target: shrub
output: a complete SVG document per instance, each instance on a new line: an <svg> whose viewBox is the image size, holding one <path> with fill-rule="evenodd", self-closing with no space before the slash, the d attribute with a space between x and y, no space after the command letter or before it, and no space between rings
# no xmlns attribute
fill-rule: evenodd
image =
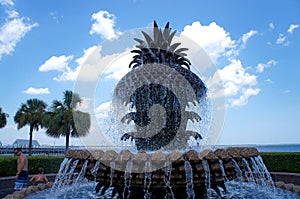
<svg viewBox="0 0 300 199"><path fill-rule="evenodd" d="M300 152L260 152L261 155L265 164L269 171L276 172L285 172L300 173Z"/></svg>
<svg viewBox="0 0 300 199"><path fill-rule="evenodd" d="M64 157L62 156L29 156L28 159L28 170L29 174L36 174L39 167L41 167L44 169L44 173L57 173L60 167L61 162L62 162ZM17 157L0 156L0 177L11 176L15 176L15 175L17 171Z"/></svg>
<svg viewBox="0 0 300 199"><path fill-rule="evenodd" d="M17 169L17 157L0 156L0 177L11 176L12 176L16 175Z"/></svg>

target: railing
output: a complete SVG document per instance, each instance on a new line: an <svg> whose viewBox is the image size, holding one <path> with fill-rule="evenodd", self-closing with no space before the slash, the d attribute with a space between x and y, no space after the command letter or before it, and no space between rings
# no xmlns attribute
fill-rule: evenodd
<svg viewBox="0 0 300 199"><path fill-rule="evenodd" d="M35 148L32 148L32 155L55 155L59 156L61 155L65 155L65 147L39 147ZM13 147L2 147L4 148L0 148L0 155L13 155ZM29 150L28 148L22 148L22 152L25 154L28 154Z"/></svg>

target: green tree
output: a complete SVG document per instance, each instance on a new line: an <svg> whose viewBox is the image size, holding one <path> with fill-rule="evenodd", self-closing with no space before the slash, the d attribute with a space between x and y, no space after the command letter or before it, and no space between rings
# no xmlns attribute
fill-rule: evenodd
<svg viewBox="0 0 300 199"><path fill-rule="evenodd" d="M0 128L2 128L6 126L7 122L7 117L10 115L6 114L8 113L2 112L2 109L0 106Z"/></svg>
<svg viewBox="0 0 300 199"><path fill-rule="evenodd" d="M46 109L47 105L44 101L37 99L28 99L26 103L22 103L21 106L14 116L14 120L17 125L18 130L29 124L30 129L29 132L30 139L29 140L29 156L33 155L32 154L32 142L33 132L34 130L38 131L39 129L44 127L45 121Z"/></svg>
<svg viewBox="0 0 300 199"><path fill-rule="evenodd" d="M78 94L71 91L65 91L63 101L54 100L51 109L52 109L48 114L46 126L47 130L46 129L46 134L52 137L57 138L61 136L66 136L66 151L68 150L70 141L70 137L80 137L85 136L88 134L91 123L90 114L80 111L76 109L77 107L82 101Z"/></svg>

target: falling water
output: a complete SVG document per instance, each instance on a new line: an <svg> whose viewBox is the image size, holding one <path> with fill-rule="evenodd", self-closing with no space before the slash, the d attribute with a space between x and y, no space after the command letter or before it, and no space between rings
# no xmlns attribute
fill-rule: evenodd
<svg viewBox="0 0 300 199"><path fill-rule="evenodd" d="M84 178L84 177L88 163L88 159L87 161L86 159L83 165L81 170L76 179L75 184L82 181Z"/></svg>
<svg viewBox="0 0 300 199"><path fill-rule="evenodd" d="M259 167L260 167L262 172L266 175L266 179L269 185L272 185L270 186L274 187L274 183L272 178L268 170L263 162L262 157L260 156L258 156L254 158L256 161Z"/></svg>
<svg viewBox="0 0 300 199"><path fill-rule="evenodd" d="M242 161L245 167L246 167L245 176L248 182L255 182L253 174L251 169L250 168L250 167L246 159L244 158L242 158Z"/></svg>
<svg viewBox="0 0 300 199"><path fill-rule="evenodd" d="M224 180L227 181L228 181L228 179L226 175L225 170L224 168L222 159L219 159L219 163L222 175Z"/></svg>
<svg viewBox="0 0 300 199"><path fill-rule="evenodd" d="M188 198L195 198L194 188L193 179L193 173L191 165L189 161L187 160L185 160L184 164L186 179L186 189L188 196Z"/></svg>
<svg viewBox="0 0 300 199"><path fill-rule="evenodd" d="M61 187L63 179L64 179L68 169L69 169L69 166L72 160L70 157L70 159L66 158L65 157L62 163L61 162L60 168L58 174L57 174L52 187L51 189L51 193L53 193L55 189L57 189Z"/></svg>
<svg viewBox="0 0 300 199"><path fill-rule="evenodd" d="M91 170L91 174L92 174L94 178L94 182L93 180L94 183L94 187L93 185L94 189L95 189L97 185L97 180L96 182L97 177L97 173L100 166L100 161L99 160L97 161L96 162L94 166Z"/></svg>
<svg viewBox="0 0 300 199"><path fill-rule="evenodd" d="M91 172L94 178L94 181L96 181L97 173L100 166L100 161L96 161L95 165L94 166L91 170Z"/></svg>
<svg viewBox="0 0 300 199"><path fill-rule="evenodd" d="M65 181L63 182L64 184L63 185L71 183L71 181L70 181L74 173L74 171L76 168L79 161L80 160L75 160L72 164L72 165L68 173L67 173Z"/></svg>
<svg viewBox="0 0 300 199"><path fill-rule="evenodd" d="M264 175L260 170L255 160L251 157L250 158L254 172L254 173L256 177L255 180L256 178L257 183L264 185L266 185L266 181Z"/></svg>
<svg viewBox="0 0 300 199"><path fill-rule="evenodd" d="M149 159L147 162L146 160L145 167L145 171L144 186L145 187L144 190L144 199L146 199L150 198L149 194L149 190L151 183L152 174L151 167L151 162Z"/></svg>
<svg viewBox="0 0 300 199"><path fill-rule="evenodd" d="M232 158L231 160L232 160L234 166L237 173L237 177L238 181L242 181L242 172L239 166L235 160L235 159Z"/></svg>
<svg viewBox="0 0 300 199"><path fill-rule="evenodd" d="M78 189L78 186L79 188L84 179L84 177L88 163L90 161L86 160L85 161L82 167L80 172L77 177L75 181L76 182L72 184L72 198L76 198L77 194L75 190L76 189Z"/></svg>
<svg viewBox="0 0 300 199"><path fill-rule="evenodd" d="M70 181L73 174L74 174L74 170L75 170L77 165L79 161L80 160L77 160L73 161L71 168L69 169L72 159L71 158L67 160L65 165L61 164L61 167L63 168L60 169L61 173L60 175L57 175L53 186L50 193L52 196L53 194L55 195L57 190L58 190L63 186L72 183L71 181Z"/></svg>
<svg viewBox="0 0 300 199"><path fill-rule="evenodd" d="M173 199L174 199L174 196L172 188L170 183L171 177L172 168L172 164L168 159L165 163L165 170L164 181L166 185L166 192L167 192L165 196L165 199L169 198L169 196Z"/></svg>
<svg viewBox="0 0 300 199"><path fill-rule="evenodd" d="M57 184L58 182L58 181L62 175L65 168L68 162L68 165L72 159L64 158L61 164L58 172L56 176L55 180L53 184L53 186Z"/></svg>
<svg viewBox="0 0 300 199"><path fill-rule="evenodd" d="M226 190L228 190L227 184L228 180L227 176L226 175L222 159L219 159L219 164L220 168L224 181L225 190L224 191L223 187L218 186L219 191L221 196L224 196L226 194Z"/></svg>
<svg viewBox="0 0 300 199"><path fill-rule="evenodd" d="M129 160L126 165L126 167L124 175L124 181L125 185L123 193L123 198L129 198L130 196L130 188L132 176L131 170L132 172L132 167L133 163L132 160Z"/></svg>
<svg viewBox="0 0 300 199"><path fill-rule="evenodd" d="M206 183L205 181L207 192L207 197L210 198L211 198L211 191L210 176L210 170L209 165L206 159L203 159L202 162L205 173Z"/></svg>
<svg viewBox="0 0 300 199"><path fill-rule="evenodd" d="M115 163L116 162L112 161L110 163L110 186L111 188L113 184L113 180L115 169L114 171L115 167Z"/></svg>

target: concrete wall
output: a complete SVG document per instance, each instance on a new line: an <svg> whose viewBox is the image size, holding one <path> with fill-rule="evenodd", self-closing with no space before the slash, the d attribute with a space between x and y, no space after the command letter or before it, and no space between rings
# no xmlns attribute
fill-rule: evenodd
<svg viewBox="0 0 300 199"><path fill-rule="evenodd" d="M279 182L281 181L285 183L285 184L290 183L297 185L300 185L300 173L295 173L279 172L270 172L271 175L274 182Z"/></svg>

